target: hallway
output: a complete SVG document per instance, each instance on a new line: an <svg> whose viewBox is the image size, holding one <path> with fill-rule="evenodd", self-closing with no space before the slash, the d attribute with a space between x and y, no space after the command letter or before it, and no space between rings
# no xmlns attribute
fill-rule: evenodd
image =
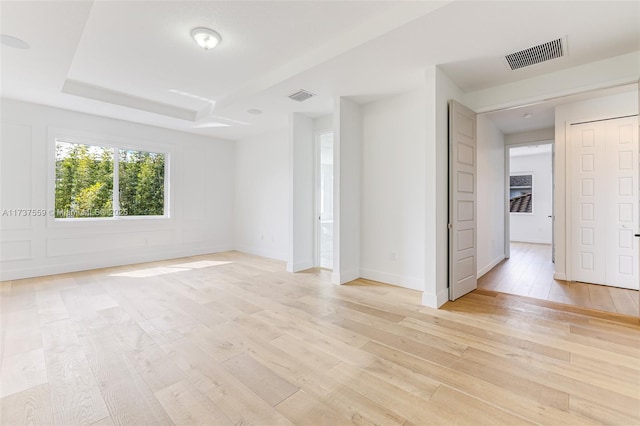
<svg viewBox="0 0 640 426"><path fill-rule="evenodd" d="M634 316L638 316L639 308L639 291L575 282L570 282L553 279L554 266L551 260L551 245L511 242L511 258L502 262L478 280L478 288L488 290L524 296L610 312Z"/></svg>

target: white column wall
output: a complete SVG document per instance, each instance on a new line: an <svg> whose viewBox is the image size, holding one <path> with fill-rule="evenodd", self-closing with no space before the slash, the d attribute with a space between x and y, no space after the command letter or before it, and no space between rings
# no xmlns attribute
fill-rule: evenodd
<svg viewBox="0 0 640 426"><path fill-rule="evenodd" d="M291 215L289 226L289 253L287 265L287 272L297 272L314 267L315 221L314 197L315 191L314 154L314 123L312 119L300 113L295 113L290 116L289 134L290 170L290 180L291 190L289 203Z"/></svg>
<svg viewBox="0 0 640 426"><path fill-rule="evenodd" d="M288 260L289 246L289 229L290 213L288 205L291 191L289 163L290 159L288 132L285 129L236 141L234 228L234 248L243 252L281 260Z"/></svg>
<svg viewBox="0 0 640 426"><path fill-rule="evenodd" d="M423 123L426 105L424 89L389 97L363 106L363 178L362 187L360 273L361 277L423 291L424 286L425 236L425 216L426 129Z"/></svg>
<svg viewBox="0 0 640 426"><path fill-rule="evenodd" d="M360 218L363 144L362 139L362 116L360 106L352 101L342 97L336 99L334 107L334 212L334 269L332 275L332 281L336 284L343 284L360 277Z"/></svg>

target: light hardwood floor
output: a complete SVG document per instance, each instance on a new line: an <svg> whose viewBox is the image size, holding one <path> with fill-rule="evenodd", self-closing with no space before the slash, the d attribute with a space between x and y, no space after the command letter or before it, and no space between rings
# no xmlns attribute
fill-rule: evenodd
<svg viewBox="0 0 640 426"><path fill-rule="evenodd" d="M551 260L551 245L522 243L511 242L511 257L498 265L478 280L478 288L525 296L583 307L639 317L640 306L640 296L638 291L606 286L558 280L553 279L554 266Z"/></svg>
<svg viewBox="0 0 640 426"><path fill-rule="evenodd" d="M330 285L326 271L288 274L282 263L233 252L212 255L1 283L0 424L5 425L34 424L83 425L172 425L280 425L289 424L328 425L395 425L456 424L489 425L544 424L549 425L640 424L640 325L638 319L482 290L475 291L438 311L420 306L420 293L360 279L346 286Z"/></svg>

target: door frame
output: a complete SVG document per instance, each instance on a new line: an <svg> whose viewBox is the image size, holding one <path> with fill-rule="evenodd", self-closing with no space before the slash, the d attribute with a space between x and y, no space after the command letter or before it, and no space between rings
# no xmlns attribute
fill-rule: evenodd
<svg viewBox="0 0 640 426"><path fill-rule="evenodd" d="M552 173L552 211L551 215L552 225L552 261L555 261L555 218L556 214L555 195L556 174L555 171L555 141L551 139L546 139L540 141L530 142L526 142L511 144L505 144L504 157L505 155L504 163L505 183L504 194L505 198L504 225L504 243L505 259L510 259L510 219L511 219L509 206L510 196L510 152L511 148L542 145L551 145L552 149L552 163L551 167Z"/></svg>

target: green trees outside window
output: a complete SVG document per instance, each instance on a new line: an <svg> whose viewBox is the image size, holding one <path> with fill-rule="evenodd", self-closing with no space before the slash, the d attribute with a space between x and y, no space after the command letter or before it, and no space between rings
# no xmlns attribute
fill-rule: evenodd
<svg viewBox="0 0 640 426"><path fill-rule="evenodd" d="M165 154L159 153L111 148L60 141L56 141L55 204L55 218L80 218L126 216L164 216L165 196ZM117 190L114 194L114 182L118 182ZM116 162L119 166L114 169Z"/></svg>
<svg viewBox="0 0 640 426"><path fill-rule="evenodd" d="M164 215L165 154L119 149L119 191L120 215L127 216Z"/></svg>

